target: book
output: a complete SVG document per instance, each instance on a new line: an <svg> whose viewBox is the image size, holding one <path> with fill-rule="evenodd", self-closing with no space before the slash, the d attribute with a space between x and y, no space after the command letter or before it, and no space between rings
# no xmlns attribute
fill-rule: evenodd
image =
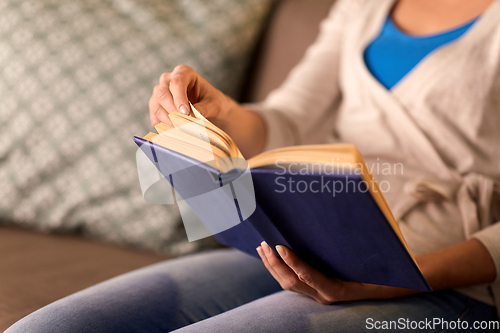
<svg viewBox="0 0 500 333"><path fill-rule="evenodd" d="M155 126L158 133L149 133L143 137L134 137L135 142L175 190L182 197L206 228L206 235L214 234L215 238L223 244L240 250L258 258L256 248L264 240L274 249L276 245L283 245L289 248L300 258L327 276L339 278L344 280L427 291L432 290L423 276L376 182L369 172L361 155L353 144L327 144L287 147L264 152L246 161L231 137L202 116L193 106L191 116L178 113L169 113L173 127L161 123ZM188 235L190 226L184 221Z"/></svg>

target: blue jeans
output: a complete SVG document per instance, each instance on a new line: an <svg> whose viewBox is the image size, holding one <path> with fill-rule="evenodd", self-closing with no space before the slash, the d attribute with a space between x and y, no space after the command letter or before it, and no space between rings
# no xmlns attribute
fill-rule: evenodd
<svg viewBox="0 0 500 333"><path fill-rule="evenodd" d="M175 330L180 333L195 332L349 332L382 331L375 328L398 320L407 325L436 318L450 322L467 321L470 329L474 321L489 320L498 320L495 308L453 291L441 291L388 300L371 300L341 303L333 305L322 305L305 296L282 290L259 260L232 249L222 249L163 262L128 273L104 282L59 300L29 315L9 328L6 333L23 332L167 332ZM440 326L416 331L433 332L449 331ZM406 331L401 327L387 331Z"/></svg>

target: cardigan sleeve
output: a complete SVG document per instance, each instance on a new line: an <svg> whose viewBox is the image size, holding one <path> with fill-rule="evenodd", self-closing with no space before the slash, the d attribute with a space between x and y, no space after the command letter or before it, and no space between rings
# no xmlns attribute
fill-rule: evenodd
<svg viewBox="0 0 500 333"><path fill-rule="evenodd" d="M500 221L494 224L479 231L472 235L472 236L480 241L486 248L490 254L494 262L496 270L496 276L495 283L500 282Z"/></svg>
<svg viewBox="0 0 500 333"><path fill-rule="evenodd" d="M335 112L333 107L340 97L339 81L338 77L339 63L342 35L351 17L356 12L357 0L338 0L331 10L327 18L322 21L319 34L315 42L309 47L301 61L293 69L280 87L270 93L262 103L246 105L246 107L260 113L263 117L267 127L267 142L264 150L272 149L285 146L303 144L308 136L315 131L318 126L327 119L330 112Z"/></svg>

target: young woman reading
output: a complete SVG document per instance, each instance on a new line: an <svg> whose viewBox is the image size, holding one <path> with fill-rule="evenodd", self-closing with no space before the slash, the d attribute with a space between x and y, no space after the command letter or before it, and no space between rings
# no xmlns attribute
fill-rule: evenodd
<svg viewBox="0 0 500 333"><path fill-rule="evenodd" d="M256 249L262 261L230 249L214 251L165 262L121 276L51 304L20 321L6 332L127 332L131 331L230 332L356 332L397 322L400 330L435 318L448 322L449 326L417 326L424 331L445 330L460 321L472 329L482 321L498 321L500 251L500 218L495 211L500 171L500 0L466 0L339 0L323 23L319 37L281 87L270 94L264 102L257 105L240 105L212 86L189 67L180 66L162 75L149 103L152 126L159 122L169 123L168 112L189 113L189 100L204 115L232 137L246 157L280 146L340 141L356 144L367 161L398 162L404 164L404 174L375 174L376 178L390 181L391 189L385 196L424 275L434 291L430 293L332 279L322 275L284 246L276 247L283 261L264 243Z"/></svg>

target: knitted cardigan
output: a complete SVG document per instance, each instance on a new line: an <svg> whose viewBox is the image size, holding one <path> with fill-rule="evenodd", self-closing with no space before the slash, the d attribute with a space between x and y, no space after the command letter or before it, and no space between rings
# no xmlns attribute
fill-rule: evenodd
<svg viewBox="0 0 500 333"><path fill-rule="evenodd" d="M328 17L322 22L320 34L303 59L290 73L285 82L261 103L247 106L263 114L268 130L266 150L283 146L314 143L347 142L356 144L379 183L384 183L386 190L384 195L396 218L413 254L426 253L474 237L483 243L495 262L497 277L493 284L460 288L460 292L492 305L500 305L500 224L490 208L500 206L496 195L499 191L500 167L500 0L495 1L466 33L458 39L435 50L427 56L389 91L374 78L366 67L363 58L364 49L377 35L396 0L339 0L333 7Z"/></svg>

